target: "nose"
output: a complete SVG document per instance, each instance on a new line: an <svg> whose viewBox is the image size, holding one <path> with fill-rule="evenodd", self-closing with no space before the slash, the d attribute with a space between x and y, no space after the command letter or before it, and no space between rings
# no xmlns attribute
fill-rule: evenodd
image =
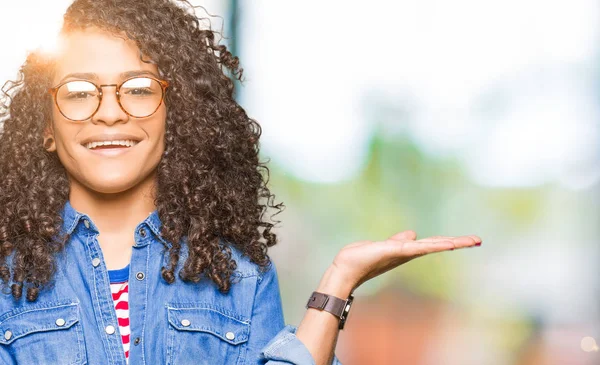
<svg viewBox="0 0 600 365"><path fill-rule="evenodd" d="M121 122L125 122L130 118L123 110L119 104L115 90L116 85L102 85L103 91L102 97L99 108L92 118L92 123L103 123L109 125Z"/></svg>

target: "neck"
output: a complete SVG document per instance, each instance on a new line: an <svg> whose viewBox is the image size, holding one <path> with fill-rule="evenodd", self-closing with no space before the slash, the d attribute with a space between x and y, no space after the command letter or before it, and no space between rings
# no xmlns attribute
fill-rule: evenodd
<svg viewBox="0 0 600 365"><path fill-rule="evenodd" d="M130 232L151 213L156 209L154 202L156 187L156 174L151 174L146 180L141 182L131 189L118 193L107 194L94 191L88 188L71 178L69 200L74 209L80 212L87 214L97 227L100 232L110 234L114 234Z"/></svg>

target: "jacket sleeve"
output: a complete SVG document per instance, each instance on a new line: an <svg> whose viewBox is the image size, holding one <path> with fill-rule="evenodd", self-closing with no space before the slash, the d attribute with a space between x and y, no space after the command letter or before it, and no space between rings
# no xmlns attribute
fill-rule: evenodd
<svg viewBox="0 0 600 365"><path fill-rule="evenodd" d="M295 335L296 327L292 326L284 326L283 312L277 275L275 266L272 262L269 268L259 279L255 296L251 322L252 326L248 344L248 354L249 364L268 365L315 365L314 359L306 347ZM341 365L337 358L333 359L332 365Z"/></svg>

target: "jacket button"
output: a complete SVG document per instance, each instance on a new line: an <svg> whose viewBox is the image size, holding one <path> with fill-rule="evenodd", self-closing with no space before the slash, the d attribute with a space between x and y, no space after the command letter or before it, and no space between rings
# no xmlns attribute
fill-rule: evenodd
<svg viewBox="0 0 600 365"><path fill-rule="evenodd" d="M232 332L227 332L226 335L225 335L228 340L234 340L235 338L235 334Z"/></svg>
<svg viewBox="0 0 600 365"><path fill-rule="evenodd" d="M92 265L95 267L98 267L101 261L100 258L96 258L98 257L94 258L92 261Z"/></svg>
<svg viewBox="0 0 600 365"><path fill-rule="evenodd" d="M65 325L65 323L66 323L64 319L60 318L58 318L55 322L57 326L61 327Z"/></svg>
<svg viewBox="0 0 600 365"><path fill-rule="evenodd" d="M139 345L139 344L141 341L140 337L136 337L134 340L134 344L135 346Z"/></svg>
<svg viewBox="0 0 600 365"><path fill-rule="evenodd" d="M89 230L90 225L89 221L86 219L85 218L84 223L85 228L88 228Z"/></svg>
<svg viewBox="0 0 600 365"><path fill-rule="evenodd" d="M111 325L109 325L105 328L105 332L110 335L115 333L115 327Z"/></svg>
<svg viewBox="0 0 600 365"><path fill-rule="evenodd" d="M185 327L186 327L190 326L191 322L189 320L185 319L184 318L181 322L181 324Z"/></svg>
<svg viewBox="0 0 600 365"><path fill-rule="evenodd" d="M9 330L7 330L6 332L5 330L4 337L6 340L10 340L12 337L12 332Z"/></svg>
<svg viewBox="0 0 600 365"><path fill-rule="evenodd" d="M142 280L143 280L145 276L143 272L137 272L136 275L136 279L141 281Z"/></svg>
<svg viewBox="0 0 600 365"><path fill-rule="evenodd" d="M141 229L140 227L139 233L142 237L146 237L146 230L142 227Z"/></svg>

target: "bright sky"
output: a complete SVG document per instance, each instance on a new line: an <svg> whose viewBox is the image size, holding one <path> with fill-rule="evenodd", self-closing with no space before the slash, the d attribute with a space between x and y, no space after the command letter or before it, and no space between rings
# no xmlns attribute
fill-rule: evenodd
<svg viewBox="0 0 600 365"><path fill-rule="evenodd" d="M386 122L388 132L406 134L432 155L449 155L461 158L474 181L491 186L530 186L557 181L570 188L584 188L600 180L600 138L596 67L599 51L599 4L592 0L521 1L517 0L397 1L372 0L359 6L343 0L288 2L253 0L243 2L240 47L246 78L242 103L264 128L262 147L271 158L300 178L313 181L333 182L354 177L365 163L367 145L373 131L372 117L384 107L406 112L406 118ZM0 25L10 30L4 38L0 69L0 80L13 79L28 50L41 45L51 45L70 0L30 0L26 2L0 2ZM204 4L211 13L224 14L224 1L193 1Z"/></svg>

